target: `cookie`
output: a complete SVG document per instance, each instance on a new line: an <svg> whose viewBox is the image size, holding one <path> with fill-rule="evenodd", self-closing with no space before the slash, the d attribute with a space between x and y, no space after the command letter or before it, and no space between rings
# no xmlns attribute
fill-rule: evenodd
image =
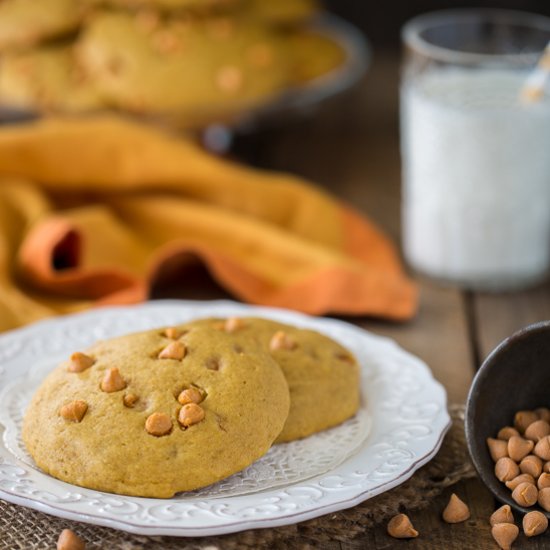
<svg viewBox="0 0 550 550"><path fill-rule="evenodd" d="M333 71L345 63L346 57L346 53L340 44L325 34L312 29L306 29L304 28L288 34L288 45L289 51L293 52L292 61L292 79L294 83L298 85L305 84L313 80L329 73Z"/></svg>
<svg viewBox="0 0 550 550"><path fill-rule="evenodd" d="M199 14L231 10L241 5L244 0L88 0L91 5L114 7L120 9L127 9L134 10L143 8L167 12L184 12L199 13Z"/></svg>
<svg viewBox="0 0 550 550"><path fill-rule="evenodd" d="M57 46L21 52L8 52L3 55L0 65L0 104L13 108L36 110L75 111L86 111L100 108L102 104L100 97L84 73L80 71L74 62L72 49L68 46Z"/></svg>
<svg viewBox="0 0 550 550"><path fill-rule="evenodd" d="M209 18L190 22L186 19L162 18L155 14L141 12L134 15L116 13L104 13L95 17L86 30L78 48L80 62L105 98L119 107L142 113L176 112L186 114L190 117L214 117L263 103L283 88L288 77L288 62L278 45L277 36L264 27L228 18Z"/></svg>
<svg viewBox="0 0 550 550"><path fill-rule="evenodd" d="M265 453L282 429L288 413L289 397L287 384L279 366L253 338L242 338L205 326L142 332L100 342L82 353L76 353L47 377L35 394L25 414L22 436L27 449L39 467L52 476L75 485L121 494L167 498L178 492L206 486L243 469Z"/></svg>
<svg viewBox="0 0 550 550"><path fill-rule="evenodd" d="M348 350L330 338L315 331L298 328L266 319L252 318L232 318L227 320L219 319L206 319L198 322L247 340L255 337L279 364L288 382L291 403L289 415L284 427L277 439L277 443L295 440L337 425L351 417L357 412L360 403L359 384L359 369L356 359Z"/></svg>
<svg viewBox="0 0 550 550"><path fill-rule="evenodd" d="M57 37L71 32L77 29L83 18L84 12L82 3L71 0L1 0L0 4L0 51L15 47L32 46L46 39Z"/></svg>

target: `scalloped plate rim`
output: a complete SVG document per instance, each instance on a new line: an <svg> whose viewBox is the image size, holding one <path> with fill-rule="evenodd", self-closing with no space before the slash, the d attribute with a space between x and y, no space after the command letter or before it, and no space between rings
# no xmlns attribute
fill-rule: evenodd
<svg viewBox="0 0 550 550"><path fill-rule="evenodd" d="M343 495L326 504L316 505L297 513L281 512L277 517L259 518L248 518L236 521L231 517L229 523L191 527L180 524L175 527L162 526L158 527L129 522L113 516L101 516L68 510L56 505L11 493L0 487L0 497L7 501L59 517L122 530L133 534L157 536L161 535L187 537L218 535L232 533L249 529L274 527L292 524L351 507L397 486L409 479L417 470L431 460L437 453L450 426L451 422L446 406L446 393L444 387L434 377L428 366L422 360L402 349L393 339L377 335L341 320L329 318L315 318L299 312L278 308L248 305L228 300L202 301L180 300L155 300L136 305L126 306L110 306L41 320L21 328L8 331L0 335L0 343L17 336L45 330L52 326L65 322L69 318L92 318L110 313L125 312L131 310L184 307L230 308L243 313L277 317L281 316L305 322L311 324L328 327L335 325L357 334L367 335L385 345L390 346L414 361L416 368L424 371L435 391L439 392L444 406L440 413L440 423L437 433L438 437L429 451L410 464L406 470L371 489L360 492L350 497ZM306 486L317 479L332 474L328 472L319 476L289 485L290 490L294 485ZM248 494L234 497L217 497L211 499L221 501L248 498ZM55 479L54 482L72 487L72 485ZM140 501L157 499L145 499L137 497L127 497ZM278 492L281 488L264 492ZM161 502L169 499L158 499Z"/></svg>

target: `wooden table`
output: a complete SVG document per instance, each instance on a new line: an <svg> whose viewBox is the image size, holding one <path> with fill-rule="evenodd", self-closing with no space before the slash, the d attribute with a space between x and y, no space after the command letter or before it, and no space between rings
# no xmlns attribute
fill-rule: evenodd
<svg viewBox="0 0 550 550"><path fill-rule="evenodd" d="M309 178L351 203L374 220L398 242L400 231L400 163L398 145L398 58L392 55L377 55L365 80L349 95L333 101L309 119L293 123L237 144L237 150L246 151L246 160L271 168L291 171ZM550 283L529 291L510 294L486 294L462 291L456 288L445 288L420 278L421 304L419 313L413 321L401 325L369 319L353 320L369 330L392 337L405 348L425 360L447 390L450 404L464 402L475 370L487 355L502 339L523 326L544 319L550 319ZM495 507L494 499L478 479L460 483L434 501L430 509L410 515L422 536L409 542L396 541L386 535L384 526L368 531L345 548L352 548L467 549L497 548L490 534L488 519ZM451 526L442 522L440 515L452 490L471 505L472 518L465 523ZM522 534L513 548L550 548L550 532L543 537L528 540ZM334 548L340 548L340 543L334 543ZM155 294L164 294L160 289Z"/></svg>

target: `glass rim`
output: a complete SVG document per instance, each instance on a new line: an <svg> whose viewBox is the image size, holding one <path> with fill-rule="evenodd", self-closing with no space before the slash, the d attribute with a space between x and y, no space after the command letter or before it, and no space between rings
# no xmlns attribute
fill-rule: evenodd
<svg viewBox="0 0 550 550"><path fill-rule="evenodd" d="M439 61L457 63L493 62L497 60L521 63L531 62L535 65L544 51L544 45L538 52L522 53L508 53L496 54L467 52L436 45L421 37L421 33L430 28L447 23L454 22L465 23L478 21L483 19L497 24L504 23L517 26L521 25L536 30L550 31L550 17L540 14L518 10L512 10L493 8L460 8L456 9L437 10L416 16L405 23L401 30L401 37L402 43L425 56Z"/></svg>

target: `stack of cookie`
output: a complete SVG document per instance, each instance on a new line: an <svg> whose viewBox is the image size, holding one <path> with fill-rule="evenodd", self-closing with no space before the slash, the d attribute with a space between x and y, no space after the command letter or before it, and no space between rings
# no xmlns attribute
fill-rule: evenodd
<svg viewBox="0 0 550 550"><path fill-rule="evenodd" d="M1 0L0 5L0 106L35 112L91 112L104 109L112 109L146 115L168 115L195 127L216 120L233 118L244 111L267 103L285 91L333 70L344 61L344 53L337 43L308 27L308 22L319 10L313 0L119 0Z"/></svg>
<svg viewBox="0 0 550 550"><path fill-rule="evenodd" d="M248 318L198 320L177 326L133 334L98 343L84 352L76 352L46 378L29 405L24 419L23 438L27 448L39 467L56 478L81 486L114 493L150 497L169 498L178 492L191 490L211 484L243 469L265 454L273 443L286 442L305 437L338 424L355 414L359 405L359 375L357 362L348 350L324 335L264 319Z"/></svg>

